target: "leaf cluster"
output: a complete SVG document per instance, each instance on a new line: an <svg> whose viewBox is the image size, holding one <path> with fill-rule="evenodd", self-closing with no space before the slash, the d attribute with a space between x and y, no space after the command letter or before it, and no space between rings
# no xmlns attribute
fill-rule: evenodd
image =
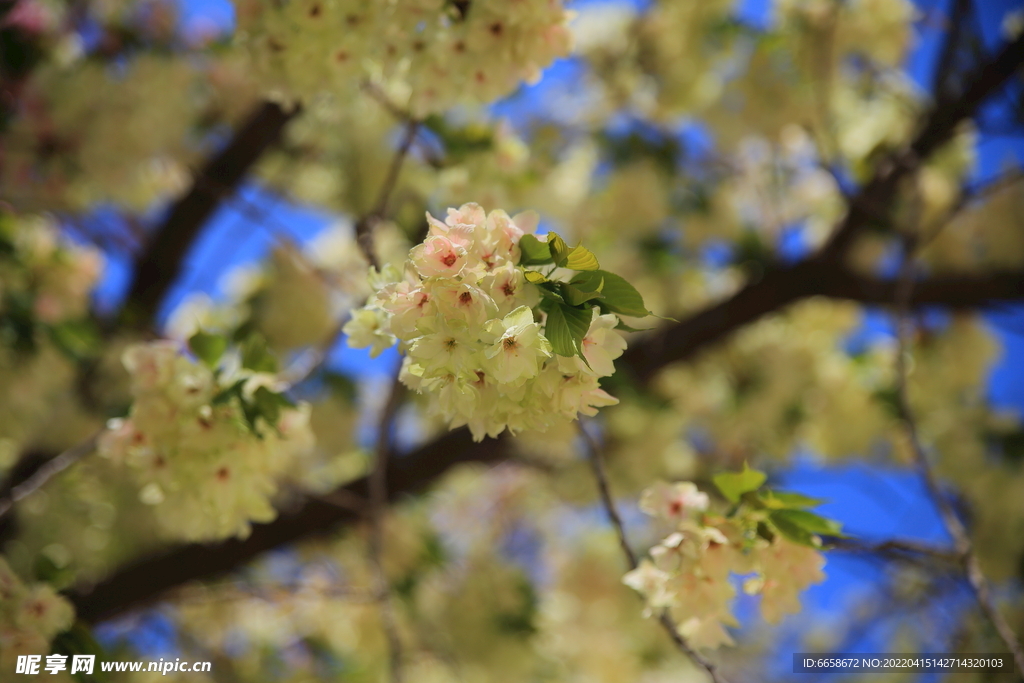
<svg viewBox="0 0 1024 683"><path fill-rule="evenodd" d="M624 278L601 268L597 257L581 244L570 248L562 237L552 231L545 243L532 234L523 235L519 243L521 254L519 265L523 268L527 282L537 286L542 296L540 307L547 315L545 333L556 354L567 357L577 356L586 363L582 345L591 323L593 306L597 306L602 314L611 313L633 317L645 317L653 314L646 308L641 294ZM576 271L569 281L550 279L558 268ZM526 267L553 265L547 274ZM637 331L621 322L617 328L629 331Z"/></svg>
<svg viewBox="0 0 1024 683"><path fill-rule="evenodd" d="M257 437L262 438L263 434L257 426L260 420L275 430L283 408L295 408L295 403L283 393L273 391L262 385L251 392L246 392L245 387L248 377L242 377L213 396L211 403L214 407L235 402L241 410L247 428ZM277 360L267 346L265 339L257 333L251 333L238 347L243 369L258 373L272 373L277 371ZM228 337L199 330L189 340L189 349L195 357L219 374L221 362L230 345Z"/></svg>
<svg viewBox="0 0 1024 683"><path fill-rule="evenodd" d="M723 472L713 477L713 482L725 498L734 505L729 516L737 516L741 512L751 513L750 518L756 521L756 534L769 541L780 535L790 541L813 548L821 548L820 535L843 538L842 523L817 514L808 509L822 505L823 500L809 497L799 493L778 491L762 487L768 478L765 473L751 468L746 464L741 472Z"/></svg>

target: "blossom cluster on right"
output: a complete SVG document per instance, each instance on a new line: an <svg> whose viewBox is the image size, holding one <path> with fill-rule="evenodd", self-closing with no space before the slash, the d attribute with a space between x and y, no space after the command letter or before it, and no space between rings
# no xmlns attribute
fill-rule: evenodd
<svg viewBox="0 0 1024 683"><path fill-rule="evenodd" d="M709 511L709 497L690 482L657 483L642 493L640 509L660 522L668 533L622 581L645 597L647 617L666 612L691 647L711 648L735 644L724 626L740 626L730 611L736 592L733 576L746 577L741 586L746 594L761 595L760 608L765 621L776 624L784 615L800 612L799 593L824 580L821 535L842 536L839 524L806 510L821 502L798 494L758 490L764 481L763 473L747 469L740 473L722 473L714 480L733 507L725 516Z"/></svg>

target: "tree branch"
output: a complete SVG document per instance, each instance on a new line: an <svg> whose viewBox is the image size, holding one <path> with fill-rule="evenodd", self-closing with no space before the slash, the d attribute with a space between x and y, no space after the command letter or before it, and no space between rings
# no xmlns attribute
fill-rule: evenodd
<svg viewBox="0 0 1024 683"><path fill-rule="evenodd" d="M403 683L403 665L402 644L398 631L394 604L383 562L384 542L383 518L388 501L387 474L392 452L391 428L405 390L400 381L400 371L396 370L379 419L373 467L369 475L369 502L368 513L370 530L369 556L377 584L377 597L382 625L388 648L390 682Z"/></svg>
<svg viewBox="0 0 1024 683"><path fill-rule="evenodd" d="M965 575L982 611L1012 654L1018 670L1024 671L1024 649L1007 621L999 611L993 598L990 584L982 571L969 534L942 487L921 441L916 420L907 395L909 340L912 323L909 316L911 295L914 288L914 253L917 245L911 237L904 241L904 258L895 297L897 337L896 374L896 406L898 415L904 426L916 464L930 496L938 509L943 525L953 540L955 549L962 562Z"/></svg>
<svg viewBox="0 0 1024 683"><path fill-rule="evenodd" d="M272 523L253 525L253 533L247 539L232 539L216 545L190 544L171 548L166 552L134 562L92 587L79 586L71 597L80 618L93 623L154 600L166 591L191 581L223 575L264 552L285 544L330 533L340 525L353 523L364 517L359 512L324 501L309 499L296 509L282 511L278 519ZM503 438L480 443L473 442L468 430L460 429L446 434L410 454L394 460L387 472L388 501L392 504L426 489L455 465L468 462L497 463L512 456L511 440ZM368 478L364 477L342 488L345 495L355 500L367 500L369 496Z"/></svg>
<svg viewBox="0 0 1024 683"><path fill-rule="evenodd" d="M283 512L275 522L254 525L254 532L246 541L231 540L216 546L184 545L124 567L95 587L79 587L72 597L82 619L95 622L156 599L162 592L190 581L215 576L233 569L269 549L315 535L328 533L340 525L356 522L361 516L356 511L312 498L296 510ZM756 319L797 300L817 294L881 305L892 302L896 281L861 277L841 269L798 265L777 274L769 274L756 285L750 285L726 301L710 306L681 322L643 338L629 348L617 364L618 371L646 380L666 364L692 357L698 351ZM387 474L388 500L392 502L424 490L456 464L472 462L496 463L512 457L511 439L502 438L475 444L465 428L450 432L392 462ZM1024 271L1014 273L942 276L920 282L915 288L912 304L974 307L998 300L1024 300ZM364 478L339 490L345 500L368 500L368 481Z"/></svg>
<svg viewBox="0 0 1024 683"><path fill-rule="evenodd" d="M221 152L209 160L198 173L190 190L173 205L136 263L134 274L121 319L134 327L144 327L151 323L165 294L180 274L188 251L200 231L226 194L233 192L250 168L268 148L279 140L285 125L299 110L287 111L273 101L260 104Z"/></svg>
<svg viewBox="0 0 1024 683"><path fill-rule="evenodd" d="M587 445L589 453L588 459L597 484L602 504L615 531L621 548L630 570L638 568L638 559L628 543L623 523L611 495L606 473L603 465L600 446L596 440L586 429L582 422L578 422L578 430ZM659 622L669 635L676 647L707 672L714 683L726 683L717 670L716 666L691 647L679 632L668 613L667 609L663 609L659 616Z"/></svg>
<svg viewBox="0 0 1024 683"><path fill-rule="evenodd" d="M390 199L396 185L402 166L415 139L419 129L420 123L414 119L409 119L405 125L405 130L398 148L390 163L385 179L376 202L372 211L357 222L355 226L355 236L357 243L370 265L379 269L380 263L374 248L372 237L372 232L376 222L386 217Z"/></svg>
<svg viewBox="0 0 1024 683"><path fill-rule="evenodd" d="M824 248L823 255L836 260L844 254L856 235L876 216L873 207L883 207L891 204L900 180L915 169L937 149L951 137L960 123L974 115L980 105L1001 88L1024 64L1024 33L1006 44L993 59L978 67L967 79L969 85L963 93L954 99L939 97L916 138L906 149L879 165L873 177L851 202L849 211Z"/></svg>
<svg viewBox="0 0 1024 683"><path fill-rule="evenodd" d="M709 306L678 323L660 328L629 347L618 364L620 371L629 372L640 383L646 382L659 370L670 363L688 359L707 346L720 342L732 333L763 316L803 299L817 295L869 304L892 305L897 284L895 280L863 276L819 258L787 268L767 271L759 282L745 286L726 300ZM938 275L916 283L910 302L912 306L938 306L956 309L974 309L999 301L1024 301L1024 269L1017 271L999 271L992 273Z"/></svg>

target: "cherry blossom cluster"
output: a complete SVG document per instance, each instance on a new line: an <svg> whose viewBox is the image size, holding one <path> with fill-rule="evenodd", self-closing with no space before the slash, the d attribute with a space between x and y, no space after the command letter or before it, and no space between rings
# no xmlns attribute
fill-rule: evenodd
<svg viewBox="0 0 1024 683"><path fill-rule="evenodd" d="M168 534L193 541L248 535L251 522L267 522L276 516L271 500L277 489L277 481L313 443L308 406L283 407L274 375L241 369L213 368L188 356L177 342L158 341L129 347L122 359L131 376L133 404L128 418L111 421L99 442L100 453L130 468L140 487L140 500L154 508L158 520ZM253 411L261 406L267 409L256 419Z"/></svg>
<svg viewBox="0 0 1024 683"><path fill-rule="evenodd" d="M81 350L81 331L89 303L89 295L101 273L103 261L97 250L62 240L56 222L46 217L8 214L0 210L0 470L4 470L16 460L19 452L42 428L55 402L64 392L73 375L72 357Z"/></svg>
<svg viewBox="0 0 1024 683"><path fill-rule="evenodd" d="M26 584L12 571L4 558L0 556L0 671L14 672L18 655L38 655L50 652L50 644L53 637L71 627L74 617L74 611L70 603L46 583Z"/></svg>
<svg viewBox="0 0 1024 683"><path fill-rule="evenodd" d="M736 594L734 575L749 577L741 584L745 593L761 595L761 613L768 623L777 623L783 616L800 610L799 594L810 585L824 580L823 568L825 561L813 542L799 544L778 531L765 533L765 515L751 509L726 517L709 512L709 497L689 482L671 484L659 482L643 492L640 503L641 510L667 527L669 533L650 550L650 557L641 560L638 567L624 575L624 583L642 594L647 604L645 615L657 615L666 610L682 636L695 648L710 648L735 644L724 626L740 626L731 612L731 603Z"/></svg>
<svg viewBox="0 0 1024 683"><path fill-rule="evenodd" d="M555 59L567 55L571 47L568 16L561 0L475 0L459 4L442 0L397 0L374 2L351 0L301 0L279 4L262 0L236 0L240 22L239 42L249 50L256 68L266 86L286 97L304 99L328 89L355 85L366 80L377 80L390 89L407 95L415 116L437 112L461 101L489 102L514 90L522 81L538 81L542 70Z"/></svg>
<svg viewBox="0 0 1024 683"><path fill-rule="evenodd" d="M59 228L52 219L41 216L13 216L0 214L0 315L12 315L14 305L28 308L23 313L31 316L35 322L52 325L83 316L88 312L89 294L101 274L103 261L100 251L90 247L71 243L61 238Z"/></svg>
<svg viewBox="0 0 1024 683"><path fill-rule="evenodd" d="M400 381L415 391L431 395L433 407L452 428L468 425L475 439L526 429L545 430L557 421L574 420L580 414L595 416L597 408L619 402L599 387L599 378L614 373L613 361L623 353L627 343L615 330L619 320L612 313L600 314L597 308L584 309L585 320L577 355L558 355L548 337L552 315L541 308L542 289L527 279L539 279L539 273L521 267L520 239L535 230L538 218L533 212L510 217L500 209L486 213L479 205L471 203L449 211L444 223L428 214L429 232L423 243L412 249L403 273L392 267L370 275L376 294L344 327L350 346L370 349L374 356L398 341L404 358Z"/></svg>

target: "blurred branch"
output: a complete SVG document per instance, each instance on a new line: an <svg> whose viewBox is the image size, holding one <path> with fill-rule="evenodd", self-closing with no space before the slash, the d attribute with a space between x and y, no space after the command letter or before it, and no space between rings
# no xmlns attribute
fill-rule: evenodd
<svg viewBox="0 0 1024 683"><path fill-rule="evenodd" d="M914 255L917 245L913 236L904 240L903 260L895 299L897 330L896 381L896 407L910 443L915 462L929 493L939 512L943 525L953 540L956 552L962 563L966 577L983 612L1012 654L1019 671L1024 671L1024 648L994 602L989 582L982 571L966 528L958 516L942 487L921 441L916 420L907 395L907 358L910 352L908 340L912 332L909 312L912 293L914 289Z"/></svg>
<svg viewBox="0 0 1024 683"><path fill-rule="evenodd" d="M122 314L123 321L134 327L144 327L151 324L166 293L182 272L185 257L197 236L224 197L234 191L245 175L265 151L280 139L285 125L298 113L298 109L287 111L274 102L263 102L254 111L222 151L210 159L197 174L191 189L171 206L166 217L158 227L136 263L133 278Z"/></svg>
<svg viewBox="0 0 1024 683"><path fill-rule="evenodd" d="M211 577L230 571L266 550L311 536L328 533L339 525L357 522L363 515L347 507L312 498L296 510L283 512L275 522L254 525L253 533L246 541L230 540L216 546L184 545L123 567L94 588L78 587L73 600L82 618L93 622L156 599L162 592L189 581ZM896 282L857 276L843 269L798 265L777 273L770 273L756 285L750 285L726 301L710 306L681 322L637 340L620 359L618 372L648 379L668 363L686 359L712 343L720 341L735 330L794 301L824 292L827 296L879 304L892 303ZM387 498L391 502L424 490L456 464L473 462L496 463L513 457L512 441L506 437L475 444L465 428L448 433L394 461L386 472ZM943 305L960 308L973 308L997 300L1024 300L1024 270L1005 273L938 276L917 283L911 298L912 305ZM365 477L340 489L342 501L368 500L368 481Z"/></svg>
<svg viewBox="0 0 1024 683"><path fill-rule="evenodd" d="M973 116L980 106L1012 77L1024 63L1024 34L1005 44L995 57L978 67L965 79L969 86L956 98L939 95L932 109L925 119L919 133L909 146L878 165L873 177L851 200L847 214L823 249L821 256L828 259L837 260L843 256L855 237L873 218L876 208L890 205L900 181L915 169L943 144L950 139L961 122Z"/></svg>
<svg viewBox="0 0 1024 683"><path fill-rule="evenodd" d="M616 533L621 548L630 570L638 568L638 559L628 542L622 520L610 492L607 476L602 461L602 450L600 444L586 429L582 421L577 421L578 431L587 445L590 465L597 483L602 504ZM659 616L659 622L667 632L678 649L707 672L714 683L726 683L717 670L716 666L691 647L678 631L669 614L667 609L663 609Z"/></svg>
<svg viewBox="0 0 1024 683"><path fill-rule="evenodd" d="M21 483L11 486L9 494L0 499L0 518L4 517L15 504L35 492L54 476L66 469L90 453L96 448L99 431L86 440L67 450L59 455L44 462Z"/></svg>
<svg viewBox="0 0 1024 683"><path fill-rule="evenodd" d="M708 306L677 323L659 328L630 346L618 364L621 372L628 372L641 383L648 381L662 368L671 363L688 359L707 346L721 342L732 333L763 316L806 298L820 296L869 304L892 305L897 285L895 280L861 275L841 266L814 258L787 268L768 270L758 282L745 286L726 300ZM975 309L997 301L1024 301L1024 268L1018 270L975 273L959 273L938 275L919 281L914 288L910 302L912 306L939 306L956 309Z"/></svg>
<svg viewBox="0 0 1024 683"><path fill-rule="evenodd" d="M369 555L377 585L376 589L382 625L388 647L390 680L394 683L403 683L403 667L402 644L398 632L394 604L383 562L384 537L383 520L387 504L387 470L392 450L391 428L403 394L403 386L400 381L400 370L396 370L378 424L376 439L374 464L369 476L369 502L368 513L370 530Z"/></svg>
<svg viewBox="0 0 1024 683"><path fill-rule="evenodd" d="M935 561L960 564L961 557L955 550L908 540L891 540L875 543L871 543L849 538L823 538L829 549L843 551L871 554L902 559L924 560L930 563Z"/></svg>
<svg viewBox="0 0 1024 683"><path fill-rule="evenodd" d="M395 188L402 166L415 139L420 125L419 121L410 118L406 124L403 136L389 166L386 176L373 210L358 221L355 226L355 237L358 245L370 265L379 270L380 264L375 251L372 238L372 231L377 222L385 218L387 214L390 198Z"/></svg>
<svg viewBox="0 0 1024 683"><path fill-rule="evenodd" d="M245 539L232 539L216 545L192 544L173 547L165 552L130 563L96 585L77 587L71 597L80 618L92 623L154 600L167 590L192 581L220 576L268 550L303 539L329 534L340 525L355 523L364 517L359 512L314 498L306 500L299 508L282 511L274 523L255 524L251 535ZM473 442L467 428L450 432L391 463L387 470L387 500L393 504L411 495L420 493L456 465L469 462L498 463L512 455L511 439L501 438L483 443ZM369 496L369 477L363 477L341 488L348 500L366 500Z"/></svg>
<svg viewBox="0 0 1024 683"><path fill-rule="evenodd" d="M951 0L952 6L949 15L945 20L946 33L933 76L932 91L937 99L943 99L953 94L951 88L951 80L955 70L955 61L966 32L970 30L968 23L971 6L971 0Z"/></svg>

